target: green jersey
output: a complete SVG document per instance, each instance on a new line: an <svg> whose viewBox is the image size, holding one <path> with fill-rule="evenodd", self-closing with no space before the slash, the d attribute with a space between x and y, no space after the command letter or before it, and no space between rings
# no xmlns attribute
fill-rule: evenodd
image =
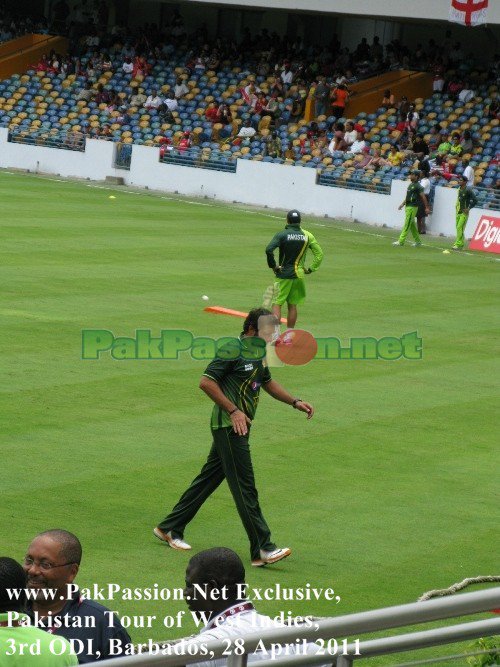
<svg viewBox="0 0 500 667"><path fill-rule="evenodd" d="M242 355L236 359L228 360L218 358L213 360L205 370L204 375L217 383L226 397L231 401L253 421L259 400L260 387L271 380L271 375L269 369L264 363L265 359L247 359ZM212 431L232 425L231 418L227 412L215 404L212 412L211 423ZM241 341L242 349L245 345L245 337Z"/></svg>
<svg viewBox="0 0 500 667"><path fill-rule="evenodd" d="M304 264L307 250L310 249L314 257L310 270L315 272L319 267L323 258L323 252L319 244L311 233L297 225L286 225L285 229L277 233L266 248L267 261L270 268L275 269L277 265L274 256L274 251L279 247L279 264L281 271L276 275L280 278L292 279L297 278L302 278L304 275Z"/></svg>
<svg viewBox="0 0 500 667"><path fill-rule="evenodd" d="M477 198L472 189L466 187L464 188L459 188L456 206L457 213L463 213L467 209L469 210L473 207L477 205Z"/></svg>
<svg viewBox="0 0 500 667"><path fill-rule="evenodd" d="M406 206L418 206L419 202L421 199L420 195L424 192L424 188L417 182L411 182L409 186L408 186L405 203Z"/></svg>
<svg viewBox="0 0 500 667"><path fill-rule="evenodd" d="M77 657L72 651L70 644L64 637L51 634L39 628L28 625L16 625L13 621L9 627L9 613L0 613L0 665L8 665L14 667L28 667L33 664L39 667L67 667L79 665ZM29 618L24 614L19 614L18 622L29 623Z"/></svg>

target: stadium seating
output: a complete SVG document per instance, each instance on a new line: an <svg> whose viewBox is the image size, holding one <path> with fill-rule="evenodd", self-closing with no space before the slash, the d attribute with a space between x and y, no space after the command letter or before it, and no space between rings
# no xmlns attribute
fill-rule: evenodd
<svg viewBox="0 0 500 667"><path fill-rule="evenodd" d="M270 131L245 103L240 90L252 80L267 93L273 77L254 76L247 70L224 63L218 71L196 71L186 74L186 64L182 58L174 61L158 61L148 76L133 79L121 70L122 56L114 55L112 72L103 72L95 82L103 84L105 90L115 90L124 103L140 87L147 96L155 87L164 95L173 88L178 76L185 78L190 91L179 103L179 109L173 112L174 123L163 122L157 110L130 107L126 124L118 121L122 112L117 109L109 110L105 103L77 101L76 96L87 80L84 76L55 74L31 70L0 82L0 126L9 127L11 137L33 143L54 142L57 135L62 147L81 151L81 142L67 138L71 133L90 136L104 125L109 127L107 138L124 145L139 144L154 146L169 141L175 150L162 152L162 160L172 161L176 152L179 164L201 164L228 170L237 158L289 164L317 170L321 184L387 192L393 179L406 179L412 164L404 162L400 167L383 167L378 170L357 168L358 159L347 153L339 152L331 156L325 148L321 149L311 146L307 137L312 125L304 121L286 122L287 111L297 90L293 85L281 106L281 117L275 125L283 147L292 141L293 159L266 156L266 136ZM416 99L416 109L420 116L418 131L428 139L431 126L438 123L450 131L470 130L477 145L470 157L476 176L476 185L481 185L480 202L486 206L493 201L497 175L496 159L500 135L499 122L488 118L484 111L497 87L484 83L476 87L477 94L474 100L464 105L436 94L426 100ZM372 148L379 148L384 155L398 138L394 128L397 122L396 109L380 109L374 114L359 113L354 121L364 127L366 140ZM235 120L230 126L214 125L203 114L210 101L228 103ZM239 123L249 118L259 131L255 137L234 143ZM179 154L174 148L185 131L190 131L193 145ZM334 118L317 118L319 129L329 132ZM457 186L457 179L438 181L440 185L452 187ZM456 161L455 172L458 177L463 169L460 162Z"/></svg>

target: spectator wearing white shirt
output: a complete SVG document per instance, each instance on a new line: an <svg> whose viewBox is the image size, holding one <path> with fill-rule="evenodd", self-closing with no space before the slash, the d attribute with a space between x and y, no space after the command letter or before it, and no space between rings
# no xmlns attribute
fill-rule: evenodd
<svg viewBox="0 0 500 667"><path fill-rule="evenodd" d="M472 100L475 96L475 92L471 89L470 84L467 83L463 89L462 89L458 95L458 101L462 103L462 104L466 104Z"/></svg>
<svg viewBox="0 0 500 667"><path fill-rule="evenodd" d="M361 132L357 132L357 139L353 143L348 149L348 152L354 154L359 154L363 152L363 150L367 145L365 141Z"/></svg>
<svg viewBox="0 0 500 667"><path fill-rule="evenodd" d="M153 89L151 95L148 96L145 103L144 102L144 107L147 109L158 109L162 103L162 101L160 97L159 97L156 89Z"/></svg>
<svg viewBox="0 0 500 667"><path fill-rule="evenodd" d="M177 78L176 84L174 88L174 95L176 99L179 99L183 97L188 93L189 93L189 88L181 78Z"/></svg>
<svg viewBox="0 0 500 667"><path fill-rule="evenodd" d="M242 138L251 138L255 136L256 132L256 130L251 126L251 122L249 119L245 120L239 131L237 135L237 137Z"/></svg>
<svg viewBox="0 0 500 667"><path fill-rule="evenodd" d="M126 56L122 65L122 71L126 74L132 74L133 70L133 64L131 58L127 56L127 58Z"/></svg>
<svg viewBox="0 0 500 667"><path fill-rule="evenodd" d="M281 73L280 77L282 81L285 90L289 90L288 89L292 83L293 79L293 72L291 71L290 64L286 63L282 72Z"/></svg>
<svg viewBox="0 0 500 667"><path fill-rule="evenodd" d="M468 159L462 159L462 164L464 167L463 176L467 178L467 187L471 188L474 186L475 176L474 170L470 164Z"/></svg>
<svg viewBox="0 0 500 667"><path fill-rule="evenodd" d="M345 125L345 129L344 140L348 146L348 147L352 146L358 137L358 132L354 129L354 125L352 121L347 121Z"/></svg>
<svg viewBox="0 0 500 667"><path fill-rule="evenodd" d="M258 613L247 597L248 586L245 582L245 571L242 561L234 551L224 547L219 547L203 551L195 555L189 562L186 570L184 596L192 614L205 623L204 629L186 645L186 651L189 656L189 645L205 644L212 640L228 640L232 643L236 640L261 631L283 628L284 624L275 619ZM293 643L283 645L283 655L306 654L315 655L319 653L319 646L309 642L304 650L304 646ZM225 667L228 658L223 658L213 661L196 662L194 667ZM248 656L248 663L269 659L269 651L260 650ZM297 625L297 633L300 637L300 625Z"/></svg>

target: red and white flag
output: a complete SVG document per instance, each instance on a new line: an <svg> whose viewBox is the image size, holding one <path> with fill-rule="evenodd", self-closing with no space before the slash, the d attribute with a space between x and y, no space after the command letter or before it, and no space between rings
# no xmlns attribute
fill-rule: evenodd
<svg viewBox="0 0 500 667"><path fill-rule="evenodd" d="M487 23L487 16L489 0L451 0L449 20L466 26L473 26L473 27Z"/></svg>

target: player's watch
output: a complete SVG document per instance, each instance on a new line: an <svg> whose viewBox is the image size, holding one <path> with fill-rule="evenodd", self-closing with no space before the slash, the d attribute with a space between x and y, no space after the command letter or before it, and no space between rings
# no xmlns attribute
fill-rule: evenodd
<svg viewBox="0 0 500 667"><path fill-rule="evenodd" d="M298 402L302 402L302 399L298 398L295 398L292 403L292 407L295 409L296 409L296 405Z"/></svg>

